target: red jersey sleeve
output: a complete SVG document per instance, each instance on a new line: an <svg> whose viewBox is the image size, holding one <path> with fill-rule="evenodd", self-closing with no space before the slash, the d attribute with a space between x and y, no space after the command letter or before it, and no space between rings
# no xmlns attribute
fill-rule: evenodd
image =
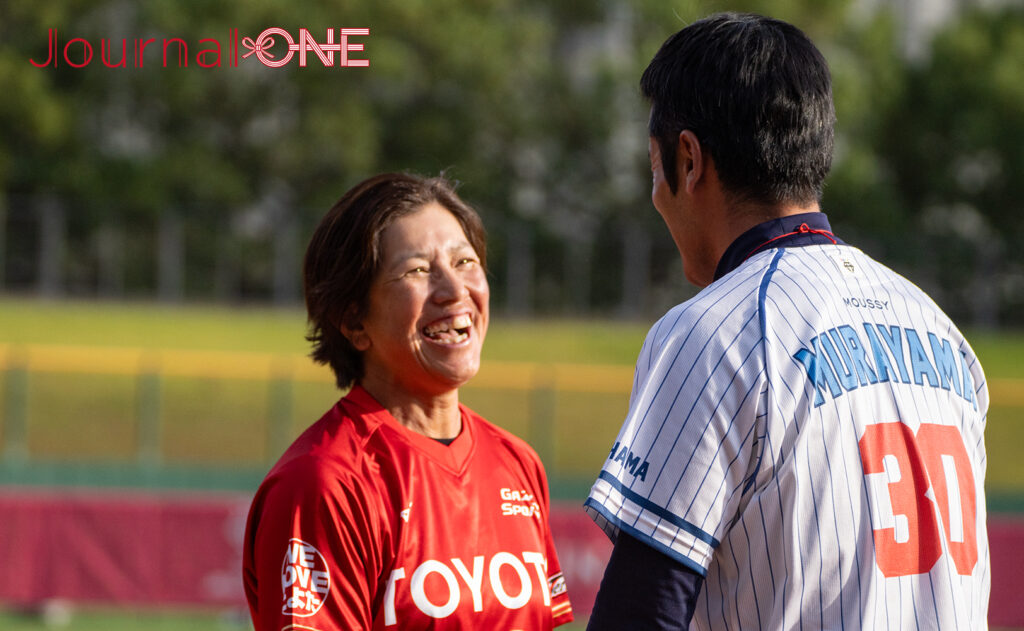
<svg viewBox="0 0 1024 631"><path fill-rule="evenodd" d="M356 480L350 473L334 471L319 458L302 458L291 463L267 479L258 492L250 512L245 541L245 589L256 631L279 631L298 628L325 631L333 629L368 629L373 626L374 596L379 592L377 582L385 562L382 557L386 535L379 519L379 511L369 480Z"/></svg>

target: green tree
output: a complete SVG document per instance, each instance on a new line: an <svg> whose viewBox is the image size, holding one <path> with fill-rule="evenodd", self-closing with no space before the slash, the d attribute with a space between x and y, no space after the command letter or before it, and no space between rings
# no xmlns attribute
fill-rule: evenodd
<svg viewBox="0 0 1024 631"><path fill-rule="evenodd" d="M653 312L693 291L680 278L678 257L649 201L645 105L636 88L641 71L668 34L721 7L718 2L481 0L347 2L233 3L11 0L0 5L0 78L13 97L0 100L0 194L9 216L25 217L57 199L66 213L67 282L87 293L108 285L118 292L196 297L296 297L302 240L323 212L353 183L379 170L445 171L464 184L461 193L481 210L489 230L495 302L538 306L542 310L622 309L637 304ZM838 121L836 158L823 203L840 232L936 292L946 307L992 322L998 304L1011 317L1023 293L1012 284L1022 263L1009 244L1024 231L1013 184L1022 171L1021 10L973 11L935 38L933 55L911 66L899 51L899 23L889 12L857 13L851 0L740 0L728 8L773 14L799 25L818 42L833 68ZM295 33L307 27L320 42L327 28L369 27L364 43L370 68L323 68L315 59L306 67L265 68L253 58L217 68L198 68L195 57L202 38L254 37L272 25ZM27 59L45 59L48 28L57 28L64 43L73 37L113 41L117 57L121 39L155 38L144 67L34 67ZM7 263L35 247L27 221L6 222ZM162 67L161 42L177 36L189 43L188 67ZM654 290L633 291L652 280L668 287L666 298L640 298Z"/></svg>
<svg viewBox="0 0 1024 631"><path fill-rule="evenodd" d="M1012 245L1024 237L1024 210L1019 189L1024 169L1024 84L1021 80L1021 61L1024 57L1024 6L1007 6L997 10L972 9L937 35L926 60L908 66L902 79L904 85L891 109L882 113L876 150L894 179L899 201L915 220L907 234L916 246L906 249L926 264L927 280L949 310L971 317L977 325L993 326L1000 318L1018 321L1024 295L1021 283L1024 253Z"/></svg>

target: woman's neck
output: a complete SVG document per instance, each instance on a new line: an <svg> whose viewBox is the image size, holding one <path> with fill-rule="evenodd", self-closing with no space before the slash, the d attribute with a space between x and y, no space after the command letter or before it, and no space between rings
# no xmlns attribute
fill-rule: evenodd
<svg viewBox="0 0 1024 631"><path fill-rule="evenodd" d="M428 437L438 439L448 439L457 437L461 430L462 422L458 402L458 389L453 389L435 394L417 394L386 380L375 379L367 375L359 384L373 397L401 424L411 430Z"/></svg>

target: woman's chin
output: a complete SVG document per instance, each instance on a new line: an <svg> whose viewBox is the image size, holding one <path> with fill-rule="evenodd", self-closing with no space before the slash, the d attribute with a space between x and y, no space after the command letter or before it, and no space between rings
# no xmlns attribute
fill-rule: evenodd
<svg viewBox="0 0 1024 631"><path fill-rule="evenodd" d="M477 373L479 369L479 358L473 359L468 358L464 361L450 362L444 362L439 364L435 364L428 369L428 373L437 384L445 389L452 389L460 387L472 379Z"/></svg>
<svg viewBox="0 0 1024 631"><path fill-rule="evenodd" d="M463 384L477 374L480 366L480 346L475 339L468 339L464 343L447 345L431 344L422 346L421 365L428 373L437 376L446 382Z"/></svg>

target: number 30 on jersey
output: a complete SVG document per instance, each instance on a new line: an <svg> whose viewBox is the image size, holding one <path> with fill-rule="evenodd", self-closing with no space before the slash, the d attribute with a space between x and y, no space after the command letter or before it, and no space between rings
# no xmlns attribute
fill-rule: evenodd
<svg viewBox="0 0 1024 631"><path fill-rule="evenodd" d="M959 575L970 575L978 561L975 482L970 462L960 431L954 426L922 423L915 437L910 427L898 421L869 425L859 442L862 465L873 500L872 505L875 548L878 567L887 578L927 573L943 555L942 537ZM940 528L935 507L942 518Z"/></svg>

